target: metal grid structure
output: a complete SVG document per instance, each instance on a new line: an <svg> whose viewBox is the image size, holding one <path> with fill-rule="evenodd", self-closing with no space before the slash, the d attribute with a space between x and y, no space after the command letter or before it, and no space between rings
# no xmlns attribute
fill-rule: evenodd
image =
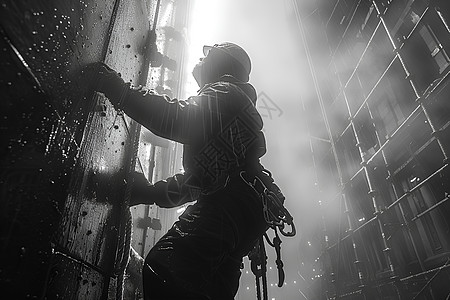
<svg viewBox="0 0 450 300"><path fill-rule="evenodd" d="M315 116L307 120L311 137L310 141L318 190L329 189L330 178L335 179L336 194L320 199L319 204L322 217L320 237L321 251L314 263L316 273L312 279L310 292L325 299L448 299L450 292L450 233L449 171L450 105L448 98L450 63L450 8L444 1L406 0L348 1L344 0L316 1L297 1L296 14L316 93L315 98L304 101L305 116Z"/></svg>

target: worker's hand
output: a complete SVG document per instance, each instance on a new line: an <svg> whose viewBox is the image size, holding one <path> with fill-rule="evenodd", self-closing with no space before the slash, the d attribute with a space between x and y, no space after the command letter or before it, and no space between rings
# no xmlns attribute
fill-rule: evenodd
<svg viewBox="0 0 450 300"><path fill-rule="evenodd" d="M81 74L85 79L91 90L97 91L103 93L115 104L119 98L120 99L124 90L124 81L121 77L120 73L118 73L102 62L96 62L87 65L82 69Z"/></svg>

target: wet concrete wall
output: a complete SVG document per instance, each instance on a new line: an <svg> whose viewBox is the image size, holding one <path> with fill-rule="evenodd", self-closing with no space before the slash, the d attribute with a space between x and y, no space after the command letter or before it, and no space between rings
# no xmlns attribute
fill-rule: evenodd
<svg viewBox="0 0 450 300"><path fill-rule="evenodd" d="M120 289L120 278L128 257L127 246L130 218L127 204L127 176L133 168L139 127L125 116L115 111L106 98L88 91L88 85L93 79L80 76L79 70L91 62L104 61L120 72L125 80L145 84L148 65L148 46L149 18L155 6L152 1L31 1L3 1L0 6L1 68L0 76L1 106L0 132L2 141L0 164L1 203L0 208L1 235L0 280L3 292L17 299L114 299Z"/></svg>

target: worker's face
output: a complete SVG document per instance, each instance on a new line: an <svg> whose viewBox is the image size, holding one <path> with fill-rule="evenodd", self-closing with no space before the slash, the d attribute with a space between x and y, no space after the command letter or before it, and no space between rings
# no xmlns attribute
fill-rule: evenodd
<svg viewBox="0 0 450 300"><path fill-rule="evenodd" d="M215 66L218 58L218 53L216 49L211 49L206 55L205 57L200 58L198 63L195 66L192 73L196 81L201 88L206 84L216 79L218 70Z"/></svg>
<svg viewBox="0 0 450 300"><path fill-rule="evenodd" d="M208 62L207 56L200 58L198 63L195 66L192 72L193 75L199 87L203 87L207 82L206 77L207 77L206 70Z"/></svg>
<svg viewBox="0 0 450 300"><path fill-rule="evenodd" d="M204 83L202 79L203 76L202 75L203 58L200 58L200 60L194 67L192 72L193 76L194 77L196 81L199 86L200 87L201 87L205 84Z"/></svg>

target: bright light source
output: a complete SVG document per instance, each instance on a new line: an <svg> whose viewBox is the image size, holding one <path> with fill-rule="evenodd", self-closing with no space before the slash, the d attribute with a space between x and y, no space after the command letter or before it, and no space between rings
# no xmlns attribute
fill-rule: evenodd
<svg viewBox="0 0 450 300"><path fill-rule="evenodd" d="M188 93L195 93L198 89L197 84L191 74L194 67L204 55L203 54L203 46L211 43L208 41L215 40L216 32L218 24L221 20L216 13L210 13L220 11L221 1L215 0L211 0L209 1L193 1L188 32L187 47L188 45L188 56L186 68L187 87Z"/></svg>

